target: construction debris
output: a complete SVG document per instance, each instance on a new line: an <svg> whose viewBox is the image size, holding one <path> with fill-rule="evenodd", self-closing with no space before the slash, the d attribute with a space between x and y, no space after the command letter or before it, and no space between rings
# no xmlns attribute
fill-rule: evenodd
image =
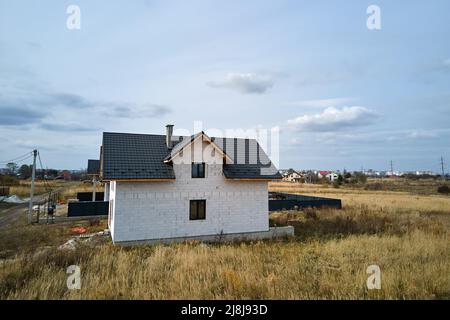
<svg viewBox="0 0 450 320"><path fill-rule="evenodd" d="M74 227L70 229L72 231L70 232L81 234L87 233L85 232L87 231L86 228L82 227Z"/></svg>
<svg viewBox="0 0 450 320"><path fill-rule="evenodd" d="M77 244L77 239L73 238L72 238L62 245L57 248L60 250L76 250Z"/></svg>
<svg viewBox="0 0 450 320"><path fill-rule="evenodd" d="M81 234L77 237L80 238L90 238L98 236L107 236L111 233L109 233L109 229L105 229L104 231L96 232L98 233L88 234Z"/></svg>
<svg viewBox="0 0 450 320"><path fill-rule="evenodd" d="M91 242L94 240L99 240L102 238L110 235L109 229L105 229L104 231L96 232L98 233L88 234L81 234L72 238L62 245L57 248L60 250L76 250L80 243Z"/></svg>
<svg viewBox="0 0 450 320"><path fill-rule="evenodd" d="M0 202L12 203L19 204L27 202L28 201L24 200L19 197L15 195L10 195L12 196L0 196Z"/></svg>

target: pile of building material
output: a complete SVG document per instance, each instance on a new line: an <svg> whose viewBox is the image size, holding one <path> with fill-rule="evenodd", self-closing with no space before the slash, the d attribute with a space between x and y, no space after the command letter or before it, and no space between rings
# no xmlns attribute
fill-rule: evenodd
<svg viewBox="0 0 450 320"><path fill-rule="evenodd" d="M98 242L95 240L101 240L102 238L105 239L110 233L108 229L104 229L106 230L90 234L81 234L70 239L65 243L59 246L58 249L61 250L76 250L76 249L81 243L94 242Z"/></svg>
<svg viewBox="0 0 450 320"><path fill-rule="evenodd" d="M10 203L19 204L27 202L27 200L24 200L19 197L15 195L10 195L12 196L0 196L0 202Z"/></svg>

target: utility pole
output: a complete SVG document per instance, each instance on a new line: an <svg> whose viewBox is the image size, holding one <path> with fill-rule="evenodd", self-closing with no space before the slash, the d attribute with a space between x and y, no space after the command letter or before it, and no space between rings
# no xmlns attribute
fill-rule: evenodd
<svg viewBox="0 0 450 320"><path fill-rule="evenodd" d="M442 179L445 180L445 175L444 164L444 160L442 155L441 158L441 165L442 175Z"/></svg>
<svg viewBox="0 0 450 320"><path fill-rule="evenodd" d="M391 159L390 164L391 172L391 176L394 176L393 162Z"/></svg>
<svg viewBox="0 0 450 320"><path fill-rule="evenodd" d="M33 150L33 160L32 173L32 177L30 193L29 207L28 214L28 223L31 224L32 222L33 203L33 199L35 186L35 181L36 165L37 149Z"/></svg>

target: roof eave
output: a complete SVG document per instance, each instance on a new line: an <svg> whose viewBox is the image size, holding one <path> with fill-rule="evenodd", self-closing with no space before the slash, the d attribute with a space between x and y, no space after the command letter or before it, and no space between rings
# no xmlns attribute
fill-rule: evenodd
<svg viewBox="0 0 450 320"><path fill-rule="evenodd" d="M231 180L246 181L268 181L277 180L281 180L281 178L277 177L251 177L253 178L247 177L226 177L227 180Z"/></svg>
<svg viewBox="0 0 450 320"><path fill-rule="evenodd" d="M158 182L173 181L177 179L173 178L103 178L102 181L109 181L128 182Z"/></svg>

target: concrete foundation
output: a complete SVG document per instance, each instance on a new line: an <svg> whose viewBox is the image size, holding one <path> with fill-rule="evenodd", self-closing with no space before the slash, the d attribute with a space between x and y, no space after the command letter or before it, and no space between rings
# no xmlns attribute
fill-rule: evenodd
<svg viewBox="0 0 450 320"><path fill-rule="evenodd" d="M271 239L283 237L289 237L294 235L294 226L285 226L283 227L271 227L268 231L252 232L243 233L221 234L185 237L170 238L158 239L154 239L131 241L127 241L113 242L117 245L128 246L135 245L156 244L161 243L165 244L170 243L177 243L187 241L216 242L224 242L241 241L250 240Z"/></svg>

